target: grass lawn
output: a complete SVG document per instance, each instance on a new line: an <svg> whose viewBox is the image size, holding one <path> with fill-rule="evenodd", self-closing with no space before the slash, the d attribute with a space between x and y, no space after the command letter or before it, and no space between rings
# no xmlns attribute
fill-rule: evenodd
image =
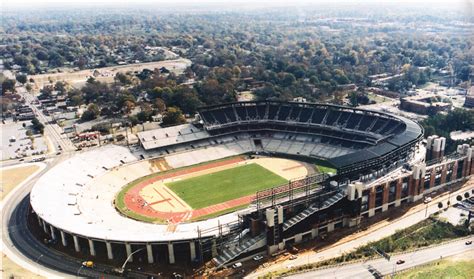
<svg viewBox="0 0 474 279"><path fill-rule="evenodd" d="M333 168L321 165L316 164L316 166L317 170L321 173L331 173L336 174L337 170Z"/></svg>
<svg viewBox="0 0 474 279"><path fill-rule="evenodd" d="M465 279L472 278L474 271L474 260L466 261L458 261L442 260L444 261L432 263L433 264L417 268L399 274L394 277L397 278L422 279L441 278L467 278Z"/></svg>
<svg viewBox="0 0 474 279"><path fill-rule="evenodd" d="M287 180L257 164L253 163L205 175L195 177L165 184L194 209L198 209L241 197L253 194L260 190L270 188L287 182Z"/></svg>

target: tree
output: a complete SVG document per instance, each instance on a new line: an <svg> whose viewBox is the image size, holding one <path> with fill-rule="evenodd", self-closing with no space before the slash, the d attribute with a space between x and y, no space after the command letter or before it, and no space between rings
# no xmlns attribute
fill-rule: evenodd
<svg viewBox="0 0 474 279"><path fill-rule="evenodd" d="M35 116L31 122L33 126L33 129L41 133L42 134L44 134L44 126Z"/></svg>
<svg viewBox="0 0 474 279"><path fill-rule="evenodd" d="M441 202L438 203L438 208L441 209L443 208L443 203Z"/></svg>
<svg viewBox="0 0 474 279"><path fill-rule="evenodd" d="M158 113L163 114L166 110L166 105L162 98L156 98L154 102L156 108L158 112Z"/></svg>
<svg viewBox="0 0 474 279"><path fill-rule="evenodd" d="M168 126L182 124L186 122L186 121L182 112L179 108L175 107L169 107L167 111L165 113L162 122L163 126Z"/></svg>
<svg viewBox="0 0 474 279"><path fill-rule="evenodd" d="M55 85L54 84L54 88L57 92L58 91L62 94L64 94L66 91L66 83L62 81L57 81Z"/></svg>
<svg viewBox="0 0 474 279"><path fill-rule="evenodd" d="M131 78L127 74L121 73L120 72L115 75L114 80L118 81L119 82L124 85L130 85L132 82Z"/></svg>
<svg viewBox="0 0 474 279"><path fill-rule="evenodd" d="M2 95L6 93L6 92L10 92L15 93L15 87L16 81L13 79L5 79L2 83Z"/></svg>
<svg viewBox="0 0 474 279"><path fill-rule="evenodd" d="M280 86L287 87L293 85L293 84L296 80L295 76L293 74L289 73L285 73L282 78L280 84L282 85Z"/></svg>
<svg viewBox="0 0 474 279"><path fill-rule="evenodd" d="M460 195L459 194L456 198L457 201L462 201L462 196Z"/></svg>
<svg viewBox="0 0 474 279"><path fill-rule="evenodd" d="M27 76L23 74L20 74L16 76L16 80L21 83L24 84L27 82Z"/></svg>
<svg viewBox="0 0 474 279"><path fill-rule="evenodd" d="M96 104L92 103L88 106L88 107L86 111L85 110L81 117L81 121L89 121L97 118L97 117L100 113L99 107Z"/></svg>
<svg viewBox="0 0 474 279"><path fill-rule="evenodd" d="M133 101L129 100L126 100L123 102L122 109L125 114L130 114L130 113L135 107L135 103Z"/></svg>

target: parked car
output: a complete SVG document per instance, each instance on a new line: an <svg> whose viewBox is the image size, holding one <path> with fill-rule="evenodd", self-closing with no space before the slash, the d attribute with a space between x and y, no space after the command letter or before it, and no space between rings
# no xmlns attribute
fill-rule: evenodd
<svg viewBox="0 0 474 279"><path fill-rule="evenodd" d="M291 260L294 260L298 258L298 256L297 255L293 255L292 256L291 255L289 259Z"/></svg>
<svg viewBox="0 0 474 279"><path fill-rule="evenodd" d="M242 267L242 263L240 262L234 264L233 263L232 268L236 269Z"/></svg>
<svg viewBox="0 0 474 279"><path fill-rule="evenodd" d="M253 258L254 261L259 261L264 258L262 257L264 256L259 255L255 256Z"/></svg>
<svg viewBox="0 0 474 279"><path fill-rule="evenodd" d="M465 245L471 245L472 243L472 241L467 241L466 240Z"/></svg>
<svg viewBox="0 0 474 279"><path fill-rule="evenodd" d="M432 201L432 198L431 197L427 197L424 199L424 203L426 204Z"/></svg>
<svg viewBox="0 0 474 279"><path fill-rule="evenodd" d="M405 262L406 261L401 259L397 261L396 264L401 265L399 264L404 264Z"/></svg>

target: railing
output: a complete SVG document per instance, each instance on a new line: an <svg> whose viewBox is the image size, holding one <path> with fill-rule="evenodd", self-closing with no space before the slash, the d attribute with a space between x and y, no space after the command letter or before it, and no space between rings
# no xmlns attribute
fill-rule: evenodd
<svg viewBox="0 0 474 279"><path fill-rule="evenodd" d="M251 202L251 206L256 206L257 211L265 208L270 207L286 202L290 202L296 199L300 199L308 196L314 193L323 187L319 184L329 178L329 174L316 174L309 176L293 180L285 184L269 189L258 191L255 196L253 201Z"/></svg>

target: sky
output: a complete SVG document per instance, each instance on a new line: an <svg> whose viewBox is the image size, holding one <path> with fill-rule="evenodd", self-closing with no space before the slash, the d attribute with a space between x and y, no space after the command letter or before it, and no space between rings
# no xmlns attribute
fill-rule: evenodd
<svg viewBox="0 0 474 279"><path fill-rule="evenodd" d="M38 6L42 6L46 7L51 6L77 6L82 5L86 6L97 5L115 5L119 4L136 5L165 5L169 6L174 5L193 4L193 5L206 3L211 4L236 4L241 3L245 4L258 3L264 3L270 5L310 4L331 3L349 3L360 4L361 2L372 3L391 3L395 4L400 3L441 4L462 4L473 3L474 0L193 0L113 0L34 0L3 0L2 2L4 7L20 7L24 6L28 7Z"/></svg>

